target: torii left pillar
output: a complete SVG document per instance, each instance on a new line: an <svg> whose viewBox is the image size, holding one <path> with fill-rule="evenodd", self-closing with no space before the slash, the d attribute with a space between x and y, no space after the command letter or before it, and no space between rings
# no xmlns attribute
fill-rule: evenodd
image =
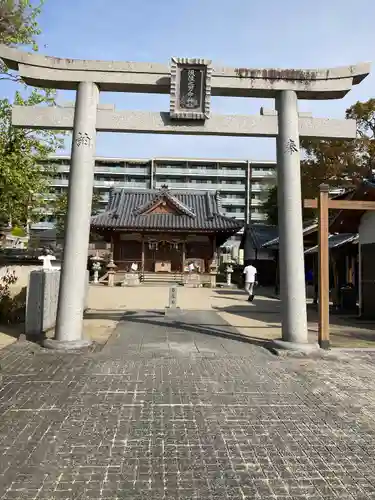
<svg viewBox="0 0 375 500"><path fill-rule="evenodd" d="M66 350L87 347L91 342L83 337L83 318L87 276L86 272L89 240L92 197L94 177L94 171L96 140L96 126L97 108L99 101L99 90L96 84L92 82L83 82L78 85L75 108L70 175L68 197L68 209L65 226L65 239L63 261L61 273L55 337L44 342L46 347Z"/></svg>

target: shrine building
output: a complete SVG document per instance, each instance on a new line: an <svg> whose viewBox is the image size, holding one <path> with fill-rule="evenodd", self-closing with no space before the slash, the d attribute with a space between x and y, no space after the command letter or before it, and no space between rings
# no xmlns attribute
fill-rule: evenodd
<svg viewBox="0 0 375 500"><path fill-rule="evenodd" d="M230 237L239 231L243 226L242 222L224 215L221 210L219 192L170 191L166 185L158 190L130 190L124 189L112 190L105 211L91 218L91 230L101 235L111 244L114 261L119 270L126 271L137 270L141 273L159 273L170 274L191 272L193 268L198 274L209 274L211 269L216 266L216 250Z"/></svg>

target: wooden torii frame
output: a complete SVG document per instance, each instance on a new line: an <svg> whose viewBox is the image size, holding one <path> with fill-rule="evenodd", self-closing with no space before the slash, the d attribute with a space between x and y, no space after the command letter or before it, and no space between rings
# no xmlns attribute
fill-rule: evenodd
<svg viewBox="0 0 375 500"><path fill-rule="evenodd" d="M319 195L318 199L304 199L304 208L318 209L318 273L319 295L319 316L318 341L321 348L325 349L329 349L330 345L329 320L329 223L328 210L359 210L364 211L375 210L375 201L347 200L339 200L329 199L329 186L325 184L321 184L319 188Z"/></svg>

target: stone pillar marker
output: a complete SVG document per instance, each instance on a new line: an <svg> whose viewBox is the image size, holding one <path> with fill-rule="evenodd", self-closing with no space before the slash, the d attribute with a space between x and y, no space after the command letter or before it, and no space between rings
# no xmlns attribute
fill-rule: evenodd
<svg viewBox="0 0 375 500"><path fill-rule="evenodd" d="M177 304L177 285L173 285L169 288L168 305L165 309L165 314L166 316L171 315L175 315L180 313L180 308Z"/></svg>
<svg viewBox="0 0 375 500"><path fill-rule="evenodd" d="M300 162L300 149L298 119L298 105L296 92L291 90L284 90L279 92L276 98L276 102L278 113L277 162L279 237L281 310L282 318L282 339L272 342L276 347L281 348L307 351L316 348L316 344L308 344L308 337L305 282L301 187Z"/></svg>
<svg viewBox="0 0 375 500"><path fill-rule="evenodd" d="M80 348L90 345L91 341L83 339L83 318L85 293L87 274L86 274L90 228L91 209L93 186L96 137L96 118L99 99L99 91L97 85L91 82L81 82L78 86L75 109L68 200L68 209L65 227L64 250L61 274L55 335L54 339L45 341L45 347L66 350Z"/></svg>

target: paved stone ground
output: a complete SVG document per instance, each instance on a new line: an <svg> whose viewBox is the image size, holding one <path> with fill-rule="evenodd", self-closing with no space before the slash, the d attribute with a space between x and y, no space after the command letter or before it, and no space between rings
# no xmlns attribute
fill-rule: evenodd
<svg viewBox="0 0 375 500"><path fill-rule="evenodd" d="M178 287L178 305L185 310L215 310L221 318L237 329L241 334L260 342L281 337L281 302L268 294L274 290L260 287L256 291L256 297L253 304L249 304L246 300L246 294L243 290L233 289L219 289ZM97 310L117 309L122 310L163 310L167 303L169 290L168 286L122 287L97 287L90 287L89 301L94 317ZM375 322L369 323L331 314L330 319L330 330L332 346L343 348L352 347L375 348ZM309 305L308 312L309 340L316 343L318 335L318 313ZM94 325L94 321L90 321L87 327Z"/></svg>
<svg viewBox="0 0 375 500"><path fill-rule="evenodd" d="M357 353L341 360L278 359L257 346L224 337L223 333L236 334L212 311L189 311L176 318L163 316L161 312L128 311L103 350L86 354L59 354L43 351L31 344L15 343L0 352L1 379L0 408L0 499L166 499L181 500L204 499L212 500L233 499L375 499L375 353Z"/></svg>

